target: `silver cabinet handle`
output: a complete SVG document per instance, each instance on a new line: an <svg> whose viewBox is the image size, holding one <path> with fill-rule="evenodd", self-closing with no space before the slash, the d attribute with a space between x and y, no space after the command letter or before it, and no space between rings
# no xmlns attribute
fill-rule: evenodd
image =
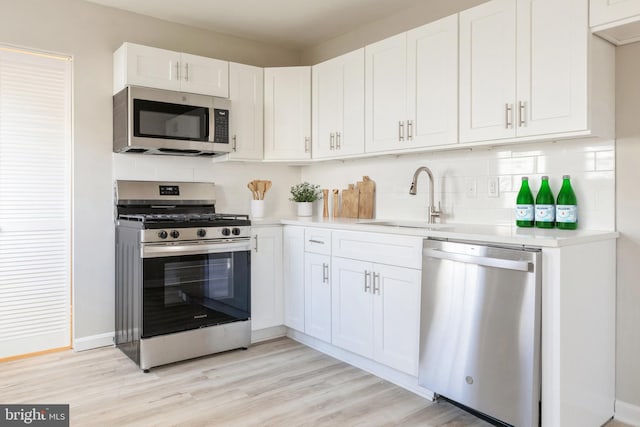
<svg viewBox="0 0 640 427"><path fill-rule="evenodd" d="M533 265L531 262L525 261L520 261L471 255L449 252L438 249L427 248L423 250L423 256L432 258L452 261L502 269L514 270L527 272L532 271Z"/></svg>
<svg viewBox="0 0 640 427"><path fill-rule="evenodd" d="M334 143L335 139L335 135L334 133L330 133L330 150L334 150L335 149L335 145Z"/></svg>
<svg viewBox="0 0 640 427"><path fill-rule="evenodd" d="M506 104L505 105L505 128L508 129L512 128L513 125L512 120L512 105L508 103Z"/></svg>
<svg viewBox="0 0 640 427"><path fill-rule="evenodd" d="M325 263L322 264L323 268L323 283L328 283L329 279L329 265Z"/></svg>
<svg viewBox="0 0 640 427"><path fill-rule="evenodd" d="M238 136L234 135L232 137L232 151L235 152L237 151L237 137Z"/></svg>
<svg viewBox="0 0 640 427"><path fill-rule="evenodd" d="M364 275L364 291L365 293L370 292L371 288L371 282L370 284L371 276L371 272L365 270Z"/></svg>
<svg viewBox="0 0 640 427"><path fill-rule="evenodd" d="M519 103L518 110L519 108L518 115L519 116L518 125L519 127L523 127L526 126L526 111L525 109L526 103L522 101L519 101Z"/></svg>
<svg viewBox="0 0 640 427"><path fill-rule="evenodd" d="M310 139L309 137L305 137L304 140L305 145L304 148L304 152L307 153L309 152L309 143Z"/></svg>
<svg viewBox="0 0 640 427"><path fill-rule="evenodd" d="M404 123L403 121L399 121L399 141L404 141Z"/></svg>
<svg viewBox="0 0 640 427"><path fill-rule="evenodd" d="M176 67L176 72L175 77L176 75L176 80L180 80L180 62L178 61L177 60L175 65Z"/></svg>
<svg viewBox="0 0 640 427"><path fill-rule="evenodd" d="M413 122L412 120L408 120L407 123L407 138L409 141L413 140Z"/></svg>
<svg viewBox="0 0 640 427"><path fill-rule="evenodd" d="M189 82L189 63L186 63L185 66L185 81Z"/></svg>
<svg viewBox="0 0 640 427"><path fill-rule="evenodd" d="M254 249L257 254L258 250L258 235L256 235L253 237L255 240L255 247Z"/></svg>
<svg viewBox="0 0 640 427"><path fill-rule="evenodd" d="M373 294L377 294L380 295L380 274L374 272L373 275Z"/></svg>
<svg viewBox="0 0 640 427"><path fill-rule="evenodd" d="M324 245L326 243L323 241L316 240L312 239L309 239L309 242L313 243L320 244Z"/></svg>
<svg viewBox="0 0 640 427"><path fill-rule="evenodd" d="M341 148L341 134L340 132L336 132L336 150L340 150Z"/></svg>

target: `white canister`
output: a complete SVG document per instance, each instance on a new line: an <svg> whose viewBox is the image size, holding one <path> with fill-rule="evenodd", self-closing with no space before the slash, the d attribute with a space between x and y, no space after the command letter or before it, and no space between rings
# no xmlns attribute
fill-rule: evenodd
<svg viewBox="0 0 640 427"><path fill-rule="evenodd" d="M251 205L250 209L252 218L262 218L264 217L265 207L264 200L251 200Z"/></svg>

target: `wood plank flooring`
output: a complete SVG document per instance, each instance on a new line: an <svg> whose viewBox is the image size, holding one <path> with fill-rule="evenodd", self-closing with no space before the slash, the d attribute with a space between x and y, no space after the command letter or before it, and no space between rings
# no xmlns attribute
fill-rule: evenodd
<svg viewBox="0 0 640 427"><path fill-rule="evenodd" d="M433 403L376 377L289 339L284 338L252 346L246 351L234 351L156 368L145 374L117 349L109 347L77 353L71 351L6 362L0 365L0 403L44 404L70 403L71 426L396 426L489 426L485 422L446 402Z"/></svg>

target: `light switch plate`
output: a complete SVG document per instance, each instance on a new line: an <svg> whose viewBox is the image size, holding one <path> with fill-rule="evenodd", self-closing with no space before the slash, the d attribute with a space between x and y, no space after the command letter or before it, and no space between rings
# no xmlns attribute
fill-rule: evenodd
<svg viewBox="0 0 640 427"><path fill-rule="evenodd" d="M499 197L499 181L498 177L489 177L488 180L487 193L488 191L488 197L496 198Z"/></svg>

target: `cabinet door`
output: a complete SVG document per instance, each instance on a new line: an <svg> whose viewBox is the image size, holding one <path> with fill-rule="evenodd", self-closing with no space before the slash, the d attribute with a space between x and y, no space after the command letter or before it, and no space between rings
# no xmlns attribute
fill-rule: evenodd
<svg viewBox="0 0 640 427"><path fill-rule="evenodd" d="M265 80L264 111L264 157L268 160L299 160L310 159L311 155L311 71L310 67L285 67L281 68L265 68L264 73Z"/></svg>
<svg viewBox="0 0 640 427"><path fill-rule="evenodd" d="M181 90L181 82L180 78L181 68L181 54L177 52L129 43L126 43L126 61L123 65L126 69L126 75L125 84L172 90Z"/></svg>
<svg viewBox="0 0 640 427"><path fill-rule="evenodd" d="M330 256L311 253L306 253L304 258L305 286L305 322L304 322L306 334L327 342L331 342L331 291L330 268Z"/></svg>
<svg viewBox="0 0 640 427"><path fill-rule="evenodd" d="M373 284L374 304L374 325L375 360L386 365L411 375L417 376L418 368L420 309L421 270L402 268L376 264L374 268Z"/></svg>
<svg viewBox="0 0 640 427"><path fill-rule="evenodd" d="M289 327L297 330L303 332L305 331L305 271L304 267L305 263L304 255L304 227L285 226L283 232L283 269L284 301L284 324Z"/></svg>
<svg viewBox="0 0 640 427"><path fill-rule="evenodd" d="M590 25L595 26L625 19L636 17L634 20L637 20L637 17L640 13L640 3L636 0L590 0Z"/></svg>
<svg viewBox="0 0 640 427"><path fill-rule="evenodd" d="M312 109L313 119L313 158L324 158L336 156L336 133L340 127L343 108L342 100L344 85L341 62L339 58L335 58L312 67L312 99L313 105Z"/></svg>
<svg viewBox="0 0 640 427"><path fill-rule="evenodd" d="M332 257L331 290L332 344L369 358L373 358L373 329L371 324L373 320L373 296L370 292L372 264L370 263L342 258Z"/></svg>
<svg viewBox="0 0 640 427"><path fill-rule="evenodd" d="M588 47L590 34L587 27L588 11L588 3L580 0L519 0L518 5L518 35L517 58L518 81L516 113L517 136L539 135L562 132L586 130L588 126Z"/></svg>
<svg viewBox="0 0 640 427"><path fill-rule="evenodd" d="M458 129L458 16L454 15L412 30L407 33L407 82L408 86L407 125L407 148L457 143Z"/></svg>
<svg viewBox="0 0 640 427"><path fill-rule="evenodd" d="M364 48L354 51L319 64L313 67L313 90L312 94L313 106L313 158L336 157L364 153L364 108L365 104L364 85Z"/></svg>
<svg viewBox="0 0 640 427"><path fill-rule="evenodd" d="M366 152L373 152L390 150L402 148L402 144L406 142L406 122L407 118L406 103L407 96L406 71L406 32L375 43L365 47L365 147Z"/></svg>
<svg viewBox="0 0 640 427"><path fill-rule="evenodd" d="M264 84L262 68L231 62L229 66L229 96L231 103L231 133L232 151L229 155L230 159L253 160L261 160L263 156L263 132Z"/></svg>
<svg viewBox="0 0 640 427"><path fill-rule="evenodd" d="M515 136L515 124L516 56L516 0L493 0L459 13L460 55L459 59L460 71L460 117L460 142L468 142L506 138Z"/></svg>
<svg viewBox="0 0 640 427"><path fill-rule="evenodd" d="M183 53L181 56L182 65L181 80L181 91L214 96L228 98L229 96L229 63L226 61Z"/></svg>
<svg viewBox="0 0 640 427"><path fill-rule="evenodd" d="M255 245L252 251L251 292L251 302L252 330L257 330L269 327L283 325L283 299L282 276L282 231L280 226L275 227L253 227Z"/></svg>

